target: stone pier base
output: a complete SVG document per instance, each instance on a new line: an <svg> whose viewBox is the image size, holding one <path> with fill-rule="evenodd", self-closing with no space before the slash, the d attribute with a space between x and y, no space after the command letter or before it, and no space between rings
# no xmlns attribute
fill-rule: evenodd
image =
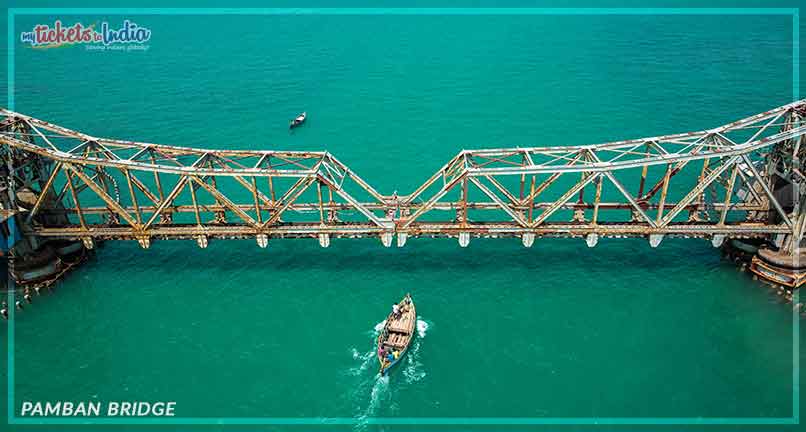
<svg viewBox="0 0 806 432"><path fill-rule="evenodd" d="M749 267L752 272L762 279L778 284L790 289L794 289L798 288L806 283L806 253L801 253L798 257L769 249L761 248L758 253L752 260Z"/></svg>

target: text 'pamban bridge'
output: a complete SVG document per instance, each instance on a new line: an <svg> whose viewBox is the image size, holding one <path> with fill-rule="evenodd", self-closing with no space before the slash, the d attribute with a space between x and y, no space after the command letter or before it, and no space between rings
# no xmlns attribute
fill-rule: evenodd
<svg viewBox="0 0 806 432"><path fill-rule="evenodd" d="M134 240L147 249L153 240L194 239L203 248L212 239L253 238L260 247L266 247L272 238L314 238L325 248L333 238L378 237L384 246L403 246L410 237L455 237L463 248L474 237L517 237L529 248L538 237L579 237L593 248L602 237L646 237L654 248L667 236L710 239L715 246L729 245L752 256L751 268L757 275L794 289L806 281L806 264L801 264L806 215L806 178L803 171L806 99L708 130L594 145L473 150L462 151L408 195L383 195L329 152L312 152L198 149L94 137L15 112L0 110L0 152L3 172L0 189L4 238L3 251L9 258L12 276L21 287L57 277L75 255L103 240Z"/></svg>

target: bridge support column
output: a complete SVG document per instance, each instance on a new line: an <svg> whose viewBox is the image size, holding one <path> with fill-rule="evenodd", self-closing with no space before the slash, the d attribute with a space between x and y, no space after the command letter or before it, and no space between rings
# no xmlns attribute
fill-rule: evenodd
<svg viewBox="0 0 806 432"><path fill-rule="evenodd" d="M458 242L460 246L460 247L464 248L468 246L470 241L470 233L468 232L460 232L458 238Z"/></svg>
<svg viewBox="0 0 806 432"><path fill-rule="evenodd" d="M384 247L389 247L391 246L394 234L393 232L386 232L381 234L380 238L382 243Z"/></svg>
<svg viewBox="0 0 806 432"><path fill-rule="evenodd" d="M806 243L803 234L803 225L806 221L806 211L795 218L792 236L788 234L777 251L770 248L760 248L756 256L752 258L749 269L756 275L763 279L791 290L806 285Z"/></svg>
<svg viewBox="0 0 806 432"><path fill-rule="evenodd" d="M330 244L330 238L329 234L325 233L320 233L318 236L319 243L322 248L328 248Z"/></svg>
<svg viewBox="0 0 806 432"><path fill-rule="evenodd" d="M146 236L144 236L137 239L138 242L143 249L149 249L151 244L150 237Z"/></svg>
<svg viewBox="0 0 806 432"><path fill-rule="evenodd" d="M86 237L82 239L83 244L86 249L90 250L94 249L94 240L90 237Z"/></svg>
<svg viewBox="0 0 806 432"><path fill-rule="evenodd" d="M650 234L649 237L649 243L652 248L655 248L659 246L665 235L661 234Z"/></svg>
<svg viewBox="0 0 806 432"><path fill-rule="evenodd" d="M267 235L265 234L257 234L256 239L257 243L260 248L266 248L269 240Z"/></svg>
<svg viewBox="0 0 806 432"><path fill-rule="evenodd" d="M397 236L397 247L401 247L405 246L407 239L408 234L406 233L398 233Z"/></svg>
<svg viewBox="0 0 806 432"><path fill-rule="evenodd" d="M724 243L726 236L721 234L717 234L712 237L711 242L713 246L713 247L717 248L721 247Z"/></svg>
<svg viewBox="0 0 806 432"><path fill-rule="evenodd" d="M528 248L532 247L533 244L535 240L535 233L524 233L522 236L522 242L523 246Z"/></svg>
<svg viewBox="0 0 806 432"><path fill-rule="evenodd" d="M0 254L7 264L6 283L0 289L18 292L16 304L18 310L22 310L22 305L32 301L31 292L40 291L42 287L50 287L62 275L82 262L87 255L85 247L88 239L84 239L84 243L74 240L49 240L31 233L30 227L34 224L63 224L68 221L67 214L58 212L64 209L52 186L52 175L61 165L47 158L9 146L0 146L0 235L3 239L0 243ZM0 124L3 137L33 145L35 134L30 125L23 120L13 117L6 117Z"/></svg>
<svg viewBox="0 0 806 432"><path fill-rule="evenodd" d="M598 234L594 233L593 233L586 235L586 242L588 247L591 248L595 247L598 243L599 238Z"/></svg>
<svg viewBox="0 0 806 432"><path fill-rule="evenodd" d="M792 231L781 238L768 248L760 248L751 261L750 270L761 278L792 290L806 285L806 178L802 161L806 161L806 144L802 134L794 138L778 143L768 157L766 170L773 173L771 183L778 206L784 210L791 225ZM806 112L794 111L781 128L785 130L806 125ZM779 214L771 213L770 218L778 221L784 218Z"/></svg>

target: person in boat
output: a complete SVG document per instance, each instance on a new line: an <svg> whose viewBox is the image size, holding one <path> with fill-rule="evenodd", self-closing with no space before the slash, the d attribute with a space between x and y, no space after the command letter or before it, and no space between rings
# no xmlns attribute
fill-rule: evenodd
<svg viewBox="0 0 806 432"><path fill-rule="evenodd" d="M378 348L378 355L380 358L384 358L386 356L386 352L385 349L381 343Z"/></svg>
<svg viewBox="0 0 806 432"><path fill-rule="evenodd" d="M392 316L395 318L399 318L399 317L401 314L400 306L396 303L397 304L393 304L392 309Z"/></svg>
<svg viewBox="0 0 806 432"><path fill-rule="evenodd" d="M393 355L393 356L396 361L399 357L399 353L400 354L398 350L394 350Z"/></svg>
<svg viewBox="0 0 806 432"><path fill-rule="evenodd" d="M387 361L392 362L393 362L396 358L392 352L389 352L387 356Z"/></svg>

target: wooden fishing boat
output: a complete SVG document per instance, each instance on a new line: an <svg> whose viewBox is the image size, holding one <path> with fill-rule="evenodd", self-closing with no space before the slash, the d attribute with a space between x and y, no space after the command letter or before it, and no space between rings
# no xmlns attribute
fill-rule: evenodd
<svg viewBox="0 0 806 432"><path fill-rule="evenodd" d="M290 129L296 128L304 123L307 117L307 113L303 112L293 120L291 122L289 128Z"/></svg>
<svg viewBox="0 0 806 432"><path fill-rule="evenodd" d="M416 327L416 311L414 303L409 293L396 305L399 313L390 313L378 338L377 343L377 355L380 365L380 374L383 376L404 357L415 335Z"/></svg>

